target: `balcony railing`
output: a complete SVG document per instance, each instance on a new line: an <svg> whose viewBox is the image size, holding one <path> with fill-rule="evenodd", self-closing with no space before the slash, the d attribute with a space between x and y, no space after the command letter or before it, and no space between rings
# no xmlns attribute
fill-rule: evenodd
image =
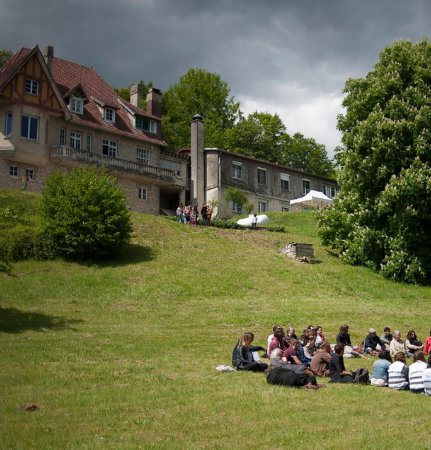
<svg viewBox="0 0 431 450"><path fill-rule="evenodd" d="M174 170L153 166L133 161L112 157L83 150L79 150L64 146L56 146L52 148L52 157L56 159L62 159L93 164L111 169L115 169L129 172L154 178L160 178L168 181L175 182L176 180L176 174Z"/></svg>

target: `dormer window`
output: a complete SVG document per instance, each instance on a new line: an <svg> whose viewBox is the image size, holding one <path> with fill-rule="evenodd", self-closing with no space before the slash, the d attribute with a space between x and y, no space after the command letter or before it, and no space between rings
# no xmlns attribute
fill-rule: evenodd
<svg viewBox="0 0 431 450"><path fill-rule="evenodd" d="M135 126L136 128L141 130L146 131L153 133L157 133L157 125L156 121L148 119L144 117L140 116L136 116L135 122Z"/></svg>
<svg viewBox="0 0 431 450"><path fill-rule="evenodd" d="M115 112L113 109L109 108L105 108L104 113L105 111L105 117L104 117L106 121L110 122L115 123Z"/></svg>
<svg viewBox="0 0 431 450"><path fill-rule="evenodd" d="M38 95L39 93L39 85L38 81L27 79L26 81L25 88L25 92L34 95Z"/></svg>
<svg viewBox="0 0 431 450"><path fill-rule="evenodd" d="M74 97L73 96L70 100L69 106L69 110L77 114L83 114L84 105L84 101L85 100Z"/></svg>

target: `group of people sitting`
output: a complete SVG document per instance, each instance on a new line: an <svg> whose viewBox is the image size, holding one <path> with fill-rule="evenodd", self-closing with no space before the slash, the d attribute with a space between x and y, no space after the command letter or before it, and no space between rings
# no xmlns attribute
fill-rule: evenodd
<svg viewBox="0 0 431 450"><path fill-rule="evenodd" d="M355 383L354 374L346 370L343 358L360 357L369 359L366 355L380 358L373 364L373 373L366 382L374 386L386 386L396 390L409 389L415 393L424 393L431 396L431 354L427 363L424 355L431 352L431 332L424 346L417 338L413 329L408 332L405 345L401 339L398 330L391 335L389 327L385 328L382 337L378 339L375 328L370 328L368 335L360 347L352 346L348 325L341 325L336 340L336 344L331 344L325 340L322 327L309 325L300 337L296 337L294 326L288 327L286 333L280 325L274 325L272 334L268 337L267 347L253 345L254 334L249 332L242 335L233 351L231 364L238 370L245 370L257 372L265 372L269 383L291 386L301 386L307 389L316 389L318 385L315 377L330 377L330 383ZM269 365L263 362L259 356L258 351L264 351L263 357L269 358ZM406 356L413 358L414 362L409 368L406 363Z"/></svg>
<svg viewBox="0 0 431 450"><path fill-rule="evenodd" d="M176 211L176 215L180 223L190 224L196 227L199 221L199 216L198 203L189 202L185 207L180 203ZM202 221L203 226L211 226L212 208L207 204L203 204L200 210Z"/></svg>

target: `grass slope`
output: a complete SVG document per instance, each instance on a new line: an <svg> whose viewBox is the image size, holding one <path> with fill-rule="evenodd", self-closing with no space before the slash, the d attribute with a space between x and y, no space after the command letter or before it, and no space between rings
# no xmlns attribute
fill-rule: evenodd
<svg viewBox="0 0 431 450"><path fill-rule="evenodd" d="M159 217L134 215L135 232L133 242L121 258L103 263L80 264L62 261L24 262L13 265L13 277L0 273L0 380L2 391L0 398L0 449L47 449L230 448L237 449L278 447L282 444L326 448L431 448L427 425L431 417L431 401L428 397L364 386L328 385L327 389L310 392L267 385L264 374L240 373L218 373L214 369L217 364L229 364L232 350L240 334L248 330L256 332L255 343L264 345L274 323L293 324L300 330L310 324L323 326L326 338L333 343L340 324L348 323L352 338L357 344L365 338L367 329L372 326L381 331L386 324L405 333L412 327L424 341L430 330L430 288L393 284L367 269L344 265L318 243L313 213L270 214L271 225L286 226L287 234L198 228L194 229ZM279 248L291 241L312 243L321 264L311 265L302 264L278 254ZM346 360L347 368L371 367L373 361ZM42 405L47 409L26 412L15 407L27 403Z"/></svg>

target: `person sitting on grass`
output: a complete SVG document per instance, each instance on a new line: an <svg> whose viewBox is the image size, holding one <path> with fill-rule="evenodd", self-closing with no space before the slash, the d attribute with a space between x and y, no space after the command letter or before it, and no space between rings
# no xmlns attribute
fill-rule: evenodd
<svg viewBox="0 0 431 450"><path fill-rule="evenodd" d="M295 328L293 326L289 326L287 329L286 335L286 339L289 343L291 339L298 339L295 333Z"/></svg>
<svg viewBox="0 0 431 450"><path fill-rule="evenodd" d="M347 325L343 325L339 327L339 332L336 338L336 344L341 343L345 345L352 346L350 336L348 332L349 331L349 327Z"/></svg>
<svg viewBox="0 0 431 450"><path fill-rule="evenodd" d="M239 339L236 345L233 350L232 357L232 365L235 366L235 361L236 363L238 349L240 340ZM266 348L259 346L250 345L250 350L252 353L255 352L262 351L266 352ZM248 332L244 334L246 334L250 335L251 339L251 344L254 340L254 335L252 332Z"/></svg>
<svg viewBox="0 0 431 450"><path fill-rule="evenodd" d="M301 351L301 359L302 363L307 365L308 366L310 365L311 361L313 355L315 350L314 341L310 344L310 339L304 333L299 339L299 343ZM313 353L310 353L310 349L311 351Z"/></svg>
<svg viewBox="0 0 431 450"><path fill-rule="evenodd" d="M395 354L395 359L394 363L389 366L388 371L388 384L389 388L397 390L408 390L409 386L409 368L406 364L406 358L404 352L399 352Z"/></svg>
<svg viewBox="0 0 431 450"><path fill-rule="evenodd" d="M315 331L316 335L316 339L315 343L316 349L321 348L319 347L321 343L321 342L325 341L325 339L323 335L323 330L321 326L316 326Z"/></svg>
<svg viewBox="0 0 431 450"><path fill-rule="evenodd" d="M401 338L401 333L397 330L393 333L393 338L391 342L390 347L391 356L395 356L396 353L401 352L405 353L406 351L405 344L403 340Z"/></svg>
<svg viewBox="0 0 431 450"><path fill-rule="evenodd" d="M366 355L367 353L373 356L377 356L383 345L380 339L376 334L376 330L374 328L370 328L369 333L366 338L364 348Z"/></svg>
<svg viewBox="0 0 431 450"><path fill-rule="evenodd" d="M371 385L374 386L383 387L388 385L388 371L389 367L392 363L392 359L389 350L385 348L380 350L378 355L379 359L373 363L373 371L371 381Z"/></svg>
<svg viewBox="0 0 431 450"><path fill-rule="evenodd" d="M296 373L284 367L275 367L267 371L266 370L267 382L270 384L286 386L295 387L301 387L305 389L313 390L317 389L317 384L316 379L314 376L303 373Z"/></svg>
<svg viewBox="0 0 431 450"><path fill-rule="evenodd" d="M268 365L264 363L255 361L253 360L253 356L251 352L250 346L253 340L250 334L246 333L240 337L235 366L237 370L244 370L257 372L261 372L265 371L268 367Z"/></svg>
<svg viewBox="0 0 431 450"><path fill-rule="evenodd" d="M427 337L425 344L425 354L429 354L431 350L431 330L430 333L429 337Z"/></svg>
<svg viewBox="0 0 431 450"><path fill-rule="evenodd" d="M286 340L284 331L282 328L278 329L274 332L274 336L269 346L268 353L268 357L270 357L272 352L275 348L279 348L283 351L285 351L290 345Z"/></svg>
<svg viewBox="0 0 431 450"><path fill-rule="evenodd" d="M290 343L290 347L285 350L282 355L282 360L288 363L289 364L296 365L296 366L304 368L304 372L307 368L307 365L303 364L301 360L301 351L299 341L295 339L291 339Z"/></svg>
<svg viewBox="0 0 431 450"><path fill-rule="evenodd" d="M274 325L273 328L273 334L269 335L267 339L267 344L268 350L274 335L275 331L283 328L279 325Z"/></svg>
<svg viewBox="0 0 431 450"><path fill-rule="evenodd" d="M414 357L414 355L417 351L421 351L425 348L421 341L417 339L416 332L415 334L414 330L410 330L407 334L406 341L405 346L406 344L406 348L407 356L410 357Z"/></svg>
<svg viewBox="0 0 431 450"><path fill-rule="evenodd" d="M384 332L380 338L382 343L385 347L385 348L389 350L390 348L390 344L393 338L393 336L390 332L390 328L389 327L385 327L384 330Z"/></svg>
<svg viewBox="0 0 431 450"><path fill-rule="evenodd" d="M270 369L274 368L275 367L283 367L296 373L305 373L307 369L307 366L303 364L299 365L292 364L290 363L286 360L282 358L283 352L278 348L277 348L272 351L270 361Z"/></svg>
<svg viewBox="0 0 431 450"><path fill-rule="evenodd" d="M431 354L428 359L428 368L425 369L423 373L422 382L424 386L424 391L427 396L431 396Z"/></svg>
<svg viewBox="0 0 431 450"><path fill-rule="evenodd" d="M344 353L344 345L341 343L337 343L334 348L334 352L329 363L329 375L331 379L330 382L333 383L353 383L354 380L350 373L345 368L343 357Z"/></svg>
<svg viewBox="0 0 431 450"><path fill-rule="evenodd" d="M331 345L327 342L322 342L319 348L314 355L311 361L310 370L318 376L321 377L329 377L329 371L328 369L331 358L330 351L331 353Z"/></svg>
<svg viewBox="0 0 431 450"><path fill-rule="evenodd" d="M409 385L411 393L423 394L425 387L422 380L423 378L423 372L428 368L427 364L425 360L425 356L423 352L419 350L419 351L415 352L414 357L414 361L409 368Z"/></svg>

